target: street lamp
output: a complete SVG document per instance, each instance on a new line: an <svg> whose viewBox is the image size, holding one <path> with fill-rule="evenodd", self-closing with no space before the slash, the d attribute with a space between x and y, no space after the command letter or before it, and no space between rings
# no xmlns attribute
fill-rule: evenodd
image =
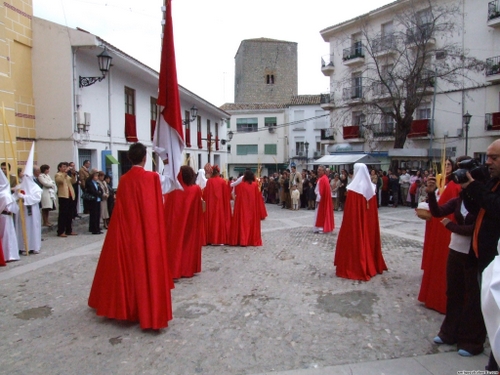
<svg viewBox="0 0 500 375"><path fill-rule="evenodd" d="M308 158L308 154L309 142L306 141L304 145L305 145L306 157L306 161Z"/></svg>
<svg viewBox="0 0 500 375"><path fill-rule="evenodd" d="M99 68L102 74L102 77L85 77L79 76L79 88L87 87L97 82L101 82L109 71L111 66L112 57L107 51L106 46L103 51L97 56Z"/></svg>
<svg viewBox="0 0 500 375"><path fill-rule="evenodd" d="M234 133L231 131L230 130L227 134L228 138L228 140L223 139L221 140L221 144L224 145L232 140Z"/></svg>
<svg viewBox="0 0 500 375"><path fill-rule="evenodd" d="M208 159L209 164L210 162L211 157L212 145L218 140L212 140L213 136L211 132L210 131L207 135L207 138L202 138L200 139L205 140L207 141ZM222 139L220 141L222 145L224 145L230 141L232 140L234 133L231 131L227 132L228 140Z"/></svg>
<svg viewBox="0 0 500 375"><path fill-rule="evenodd" d="M191 122L194 121L197 117L198 110L195 105L193 105L190 110L190 118L186 119L183 120L183 124L186 125L187 125Z"/></svg>
<svg viewBox="0 0 500 375"><path fill-rule="evenodd" d="M465 126L465 154L467 154L468 150L468 136L469 126L472 115L469 114L467 110L467 113L463 115L463 119Z"/></svg>

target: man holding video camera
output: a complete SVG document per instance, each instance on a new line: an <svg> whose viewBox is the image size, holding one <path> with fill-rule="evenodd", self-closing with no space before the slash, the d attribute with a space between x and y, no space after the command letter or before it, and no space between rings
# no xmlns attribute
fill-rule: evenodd
<svg viewBox="0 0 500 375"><path fill-rule="evenodd" d="M478 181L473 169L480 168L475 166L466 172L467 180L463 182L461 180L461 185L464 190L464 203L467 210L476 215L476 221L472 241L473 250L478 258L478 270L481 275L484 270L493 260L498 253L497 249L500 233L500 138L491 144L487 149L486 155L487 159L485 164L488 169L490 178L485 181ZM491 353L489 363L485 370L494 371L499 369L497 363Z"/></svg>

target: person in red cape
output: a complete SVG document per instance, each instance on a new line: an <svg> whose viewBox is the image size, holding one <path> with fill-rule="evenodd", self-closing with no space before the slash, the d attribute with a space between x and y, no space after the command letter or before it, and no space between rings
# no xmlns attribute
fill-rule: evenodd
<svg viewBox="0 0 500 375"><path fill-rule="evenodd" d="M0 266L6 266L6 263L4 258L3 249L1 241L1 238L0 240Z"/></svg>
<svg viewBox="0 0 500 375"><path fill-rule="evenodd" d="M422 262L423 275L418 300L424 303L427 308L433 309L445 315L447 302L446 293L446 267L449 250L449 245L451 236L451 232L442 225L441 220L444 218L433 218L426 222L426 229L424 239ZM462 187L451 180L450 179L451 174L455 168L452 160L448 158L445 162L446 183L443 191L438 193L438 204L443 205L453 198L458 197ZM446 216L451 222L456 223L455 216L452 214Z"/></svg>
<svg viewBox="0 0 500 375"><path fill-rule="evenodd" d="M96 310L97 315L120 320L139 322L142 329L160 329L168 326L168 321L172 319L171 290L174 285L169 270L166 251L167 245L166 228L160 179L158 174L144 170L146 159L146 147L140 143L134 143L129 147L128 156L134 166L121 177L113 213L98 263L88 301L88 305Z"/></svg>
<svg viewBox="0 0 500 375"><path fill-rule="evenodd" d="M195 273L201 272L202 250L202 238L200 233L204 233L203 227L202 196L201 188L195 182L195 173L191 166L181 166L178 179L184 190L175 190L165 195L165 221L168 241L167 246L168 261L170 268L172 277L175 279L183 277L193 277Z"/></svg>
<svg viewBox="0 0 500 375"><path fill-rule="evenodd" d="M261 225L261 221L267 217L267 211L265 207L264 202L253 172L247 169L240 184L235 186L235 200L234 211L231 223L230 245L249 246L262 246Z"/></svg>
<svg viewBox="0 0 500 375"><path fill-rule="evenodd" d="M220 177L220 168L216 165L212 167L212 175L207 181L206 187L203 192L203 197L206 203L205 221L206 237L206 243L213 245L228 244L229 238L231 219L231 209L230 205L231 191L226 181Z"/></svg>
<svg viewBox="0 0 500 375"><path fill-rule="evenodd" d="M334 220L330 184L328 178L325 173L325 169L323 166L319 166L317 171L318 173L318 178L315 189L317 206L315 213L315 223L313 231L316 233L327 233L333 231L334 227Z"/></svg>
<svg viewBox="0 0 500 375"><path fill-rule="evenodd" d="M336 267L336 276L344 278L367 281L377 274L383 273L387 268L382 254L376 191L376 187L371 181L366 164L356 163L354 167L354 176L352 181L347 187L348 194L345 204L344 215L337 241L334 263Z"/></svg>

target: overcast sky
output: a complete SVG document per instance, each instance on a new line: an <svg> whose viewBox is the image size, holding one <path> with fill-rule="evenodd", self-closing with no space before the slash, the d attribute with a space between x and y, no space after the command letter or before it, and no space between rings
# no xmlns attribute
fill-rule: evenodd
<svg viewBox="0 0 500 375"><path fill-rule="evenodd" d="M306 1L286 0L172 0L172 9L178 78L179 84L216 106L234 101L234 57L242 40L263 37L298 43L298 74L299 94L320 94L329 90L329 79L321 73L321 56L329 54L329 45L319 36L321 30L392 2L394 0L310 0ZM33 0L34 15L73 28L80 27L98 36L154 69L159 71L161 39L162 0Z"/></svg>

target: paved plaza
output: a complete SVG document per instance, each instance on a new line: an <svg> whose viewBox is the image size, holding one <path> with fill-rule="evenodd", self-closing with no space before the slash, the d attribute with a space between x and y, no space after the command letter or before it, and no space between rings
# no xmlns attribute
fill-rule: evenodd
<svg viewBox="0 0 500 375"><path fill-rule="evenodd" d="M312 229L314 211L293 211L267 204L269 217L262 223L264 247L207 246L203 248L203 271L193 278L178 280L172 293L174 318L167 329L157 332L141 330L137 324L98 318L86 303L104 236L89 235L83 219L76 227L79 237L57 238L54 231L44 233L41 254L25 257L0 269L0 374L279 374L283 375L352 374L454 374L462 370L484 370L489 348L481 355L471 358L460 358L455 346L434 346L432 339L438 331L444 315L427 309L417 301L422 272L420 268L425 224L407 207L379 209L383 253L389 270L367 282L336 278L333 263L336 240L343 212L335 212L335 231L328 234L313 234Z"/></svg>

